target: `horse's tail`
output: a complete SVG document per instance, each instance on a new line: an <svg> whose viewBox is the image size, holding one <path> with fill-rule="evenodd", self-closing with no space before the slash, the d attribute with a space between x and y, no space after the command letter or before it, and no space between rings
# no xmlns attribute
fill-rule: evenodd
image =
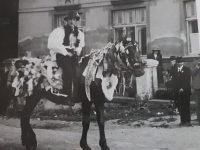
<svg viewBox="0 0 200 150"><path fill-rule="evenodd" d="M7 87L7 82L9 71L5 72L2 71L0 77L0 114L4 115L4 114L6 111L9 105L9 99L8 99L10 92L8 91L9 89Z"/></svg>

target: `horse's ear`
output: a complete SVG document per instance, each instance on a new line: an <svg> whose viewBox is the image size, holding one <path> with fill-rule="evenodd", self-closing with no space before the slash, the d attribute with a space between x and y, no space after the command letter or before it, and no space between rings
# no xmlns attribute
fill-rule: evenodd
<svg viewBox="0 0 200 150"><path fill-rule="evenodd" d="M123 27L123 31L121 36L122 40L126 39L127 35L126 27Z"/></svg>

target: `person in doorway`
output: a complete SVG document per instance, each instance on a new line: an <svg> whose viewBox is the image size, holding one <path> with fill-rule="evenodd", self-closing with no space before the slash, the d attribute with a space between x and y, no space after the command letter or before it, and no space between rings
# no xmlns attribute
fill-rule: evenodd
<svg viewBox="0 0 200 150"><path fill-rule="evenodd" d="M194 90L194 92L193 93L196 106L196 113L197 117L196 119L200 124L200 60L195 60L193 65L191 69L192 79L192 87Z"/></svg>
<svg viewBox="0 0 200 150"><path fill-rule="evenodd" d="M62 94L68 95L68 98L74 102L77 103L77 99L73 96L78 95L73 92L76 91L76 87L75 78L77 74L76 71L78 64L78 57L81 55L82 49L85 45L84 37L84 33L78 29L76 25L80 18L79 14L72 11L71 11L67 13L67 14L64 18L64 26L54 29L49 36L48 41L48 47L50 50L51 55L53 60L56 60L57 64L63 71L62 80L63 78L63 89ZM79 105L80 107L80 102Z"/></svg>
<svg viewBox="0 0 200 150"><path fill-rule="evenodd" d="M177 104L179 105L178 107L180 114L180 119L181 121L179 125L182 126L191 126L190 123L190 104L191 86L190 84L191 80L191 73L189 68L185 66L184 67L184 63L182 57L177 57L176 61L177 65L176 73L175 71L173 76L174 80L173 82L174 82L175 96L175 100L180 102Z"/></svg>
<svg viewBox="0 0 200 150"><path fill-rule="evenodd" d="M162 62L162 54L159 52L161 51L159 47L155 47L152 49L152 53L147 55L147 59L153 59L158 61L159 62L157 67L157 71L158 85L162 83L164 83L163 75L162 71L163 73L164 70Z"/></svg>

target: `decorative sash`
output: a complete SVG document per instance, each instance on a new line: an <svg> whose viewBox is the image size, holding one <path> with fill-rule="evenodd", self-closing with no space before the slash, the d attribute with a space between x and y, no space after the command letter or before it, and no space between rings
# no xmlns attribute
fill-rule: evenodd
<svg viewBox="0 0 200 150"><path fill-rule="evenodd" d="M97 67L102 61L104 56L104 54L106 54L108 50L112 47L113 44L112 43L108 43L104 48L100 49L92 49L90 55L90 59L87 66L86 70L85 83L85 90L88 100L91 101L90 86L91 82L95 80L95 75Z"/></svg>

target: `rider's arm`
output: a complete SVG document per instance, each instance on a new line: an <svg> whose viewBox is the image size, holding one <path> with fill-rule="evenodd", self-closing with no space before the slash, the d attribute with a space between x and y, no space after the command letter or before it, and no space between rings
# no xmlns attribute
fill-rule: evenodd
<svg viewBox="0 0 200 150"><path fill-rule="evenodd" d="M80 40L79 46L75 48L75 50L78 56L80 56L82 49L85 45L84 33L80 31L79 30L79 34L77 38Z"/></svg>
<svg viewBox="0 0 200 150"><path fill-rule="evenodd" d="M55 29L54 29L50 35L49 35L47 47L52 51L56 53L59 53L65 55L65 56L69 54L68 53L66 50L64 45L63 44L63 40L65 35L64 30L60 27Z"/></svg>

